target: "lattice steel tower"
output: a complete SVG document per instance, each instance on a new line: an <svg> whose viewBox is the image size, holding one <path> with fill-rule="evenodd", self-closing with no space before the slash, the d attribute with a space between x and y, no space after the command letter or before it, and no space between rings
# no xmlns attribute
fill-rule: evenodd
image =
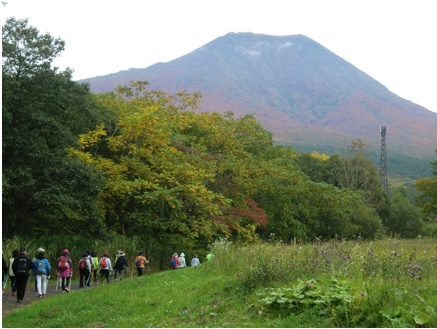
<svg viewBox="0 0 437 329"><path fill-rule="evenodd" d="M380 126L381 140L381 147L380 168L380 180L383 188L386 193L387 197L388 195L388 184L387 169L387 165L386 144L386 140L387 126Z"/></svg>

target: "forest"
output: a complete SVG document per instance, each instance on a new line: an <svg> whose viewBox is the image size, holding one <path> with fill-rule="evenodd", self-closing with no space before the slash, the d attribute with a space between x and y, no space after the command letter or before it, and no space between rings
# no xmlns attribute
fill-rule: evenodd
<svg viewBox="0 0 437 329"><path fill-rule="evenodd" d="M393 236L408 238L437 237L437 160L431 163L433 176L416 180L414 197L404 187L393 191L387 196L381 185L378 172L366 156L364 143L359 140L352 141L348 156L296 152L293 147L274 143L270 132L266 130L251 115L236 118L233 113L201 113L196 109L202 100L201 94L188 94L183 91L173 94L149 90L147 81L133 81L108 93L92 94L88 85L72 81L72 69L61 71L51 63L65 49L65 42L28 25L28 21L9 18L2 29L2 241L17 237L41 240L50 237L66 237L79 236L84 239L106 241L119 237L144 240L146 246L165 246L170 250L205 250L210 243L221 238L245 244L259 240L274 240L283 242L340 239L371 239Z"/></svg>

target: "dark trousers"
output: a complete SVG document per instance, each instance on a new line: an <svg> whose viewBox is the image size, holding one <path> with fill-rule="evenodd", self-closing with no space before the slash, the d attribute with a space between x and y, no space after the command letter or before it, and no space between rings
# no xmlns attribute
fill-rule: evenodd
<svg viewBox="0 0 437 329"><path fill-rule="evenodd" d="M86 286L90 286L90 271L87 269L82 269L79 271L80 277L79 286L81 289L84 285L84 280Z"/></svg>
<svg viewBox="0 0 437 329"><path fill-rule="evenodd" d="M65 288L68 288L70 283L70 277L62 277L62 290L65 290Z"/></svg>
<svg viewBox="0 0 437 329"><path fill-rule="evenodd" d="M24 298L25 293L28 280L29 276L28 274L17 274L15 278L16 282L17 294L17 300L23 300Z"/></svg>
<svg viewBox="0 0 437 329"><path fill-rule="evenodd" d="M100 269L100 277L102 281L104 276L109 284L110 277L109 279L110 273L109 269Z"/></svg>
<svg viewBox="0 0 437 329"><path fill-rule="evenodd" d="M142 276L144 274L145 268L143 267L137 267L138 275L138 276Z"/></svg>

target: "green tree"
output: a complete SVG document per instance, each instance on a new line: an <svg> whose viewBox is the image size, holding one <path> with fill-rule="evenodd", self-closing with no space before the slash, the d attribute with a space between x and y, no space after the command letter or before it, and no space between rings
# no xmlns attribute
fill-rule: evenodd
<svg viewBox="0 0 437 329"><path fill-rule="evenodd" d="M98 221L86 222L89 218L97 219L94 202L99 190L101 179L97 171L92 171L80 161L68 159L67 147L76 145L77 135L95 125L99 110L94 98L86 86L72 81L70 70L60 72L51 66L53 60L64 48L64 42L47 34L41 35L37 29L28 25L28 21L9 18L2 29L2 115L3 197L3 235L7 235L30 233L43 234L76 228L89 232L90 228L99 229Z"/></svg>
<svg viewBox="0 0 437 329"><path fill-rule="evenodd" d="M390 208L389 215L384 224L388 228L391 233L397 234L404 238L414 238L421 234L424 224L420 211L411 201L400 193L398 193L392 197L390 201L391 205Z"/></svg>
<svg viewBox="0 0 437 329"><path fill-rule="evenodd" d="M417 180L415 185L417 190L421 192L421 195L417 197L417 201L421 206L422 213L428 218L433 220L437 219L437 160L431 162L432 172L436 177L426 178L421 178Z"/></svg>
<svg viewBox="0 0 437 329"><path fill-rule="evenodd" d="M380 216L386 213L388 206L387 197L381 185L378 173L371 162L366 157L364 153L364 143L358 139L352 142L350 149L352 156L345 158L341 158L340 161L337 161L335 171L337 183L338 187L347 188L353 190L360 190L364 192L364 200L366 204L376 210Z"/></svg>

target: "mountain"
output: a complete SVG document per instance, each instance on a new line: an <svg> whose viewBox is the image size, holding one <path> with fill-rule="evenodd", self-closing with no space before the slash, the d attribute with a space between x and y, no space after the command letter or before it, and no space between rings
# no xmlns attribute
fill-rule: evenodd
<svg viewBox="0 0 437 329"><path fill-rule="evenodd" d="M199 110L223 112L230 109L236 115L253 114L274 136L274 141L293 145L296 149L337 151L348 147L353 139L360 138L376 153L380 147L380 125L388 126L387 141L388 159L391 152L421 158L432 159L437 148L437 114L421 106L397 96L376 80L305 35L277 36L248 33L229 33L181 57L166 63L158 63L146 68L134 68L116 73L87 79L80 81L89 83L92 93L111 91L120 85L126 85L131 81L147 80L150 84L148 88L172 93L180 91L199 92L204 96Z"/></svg>

